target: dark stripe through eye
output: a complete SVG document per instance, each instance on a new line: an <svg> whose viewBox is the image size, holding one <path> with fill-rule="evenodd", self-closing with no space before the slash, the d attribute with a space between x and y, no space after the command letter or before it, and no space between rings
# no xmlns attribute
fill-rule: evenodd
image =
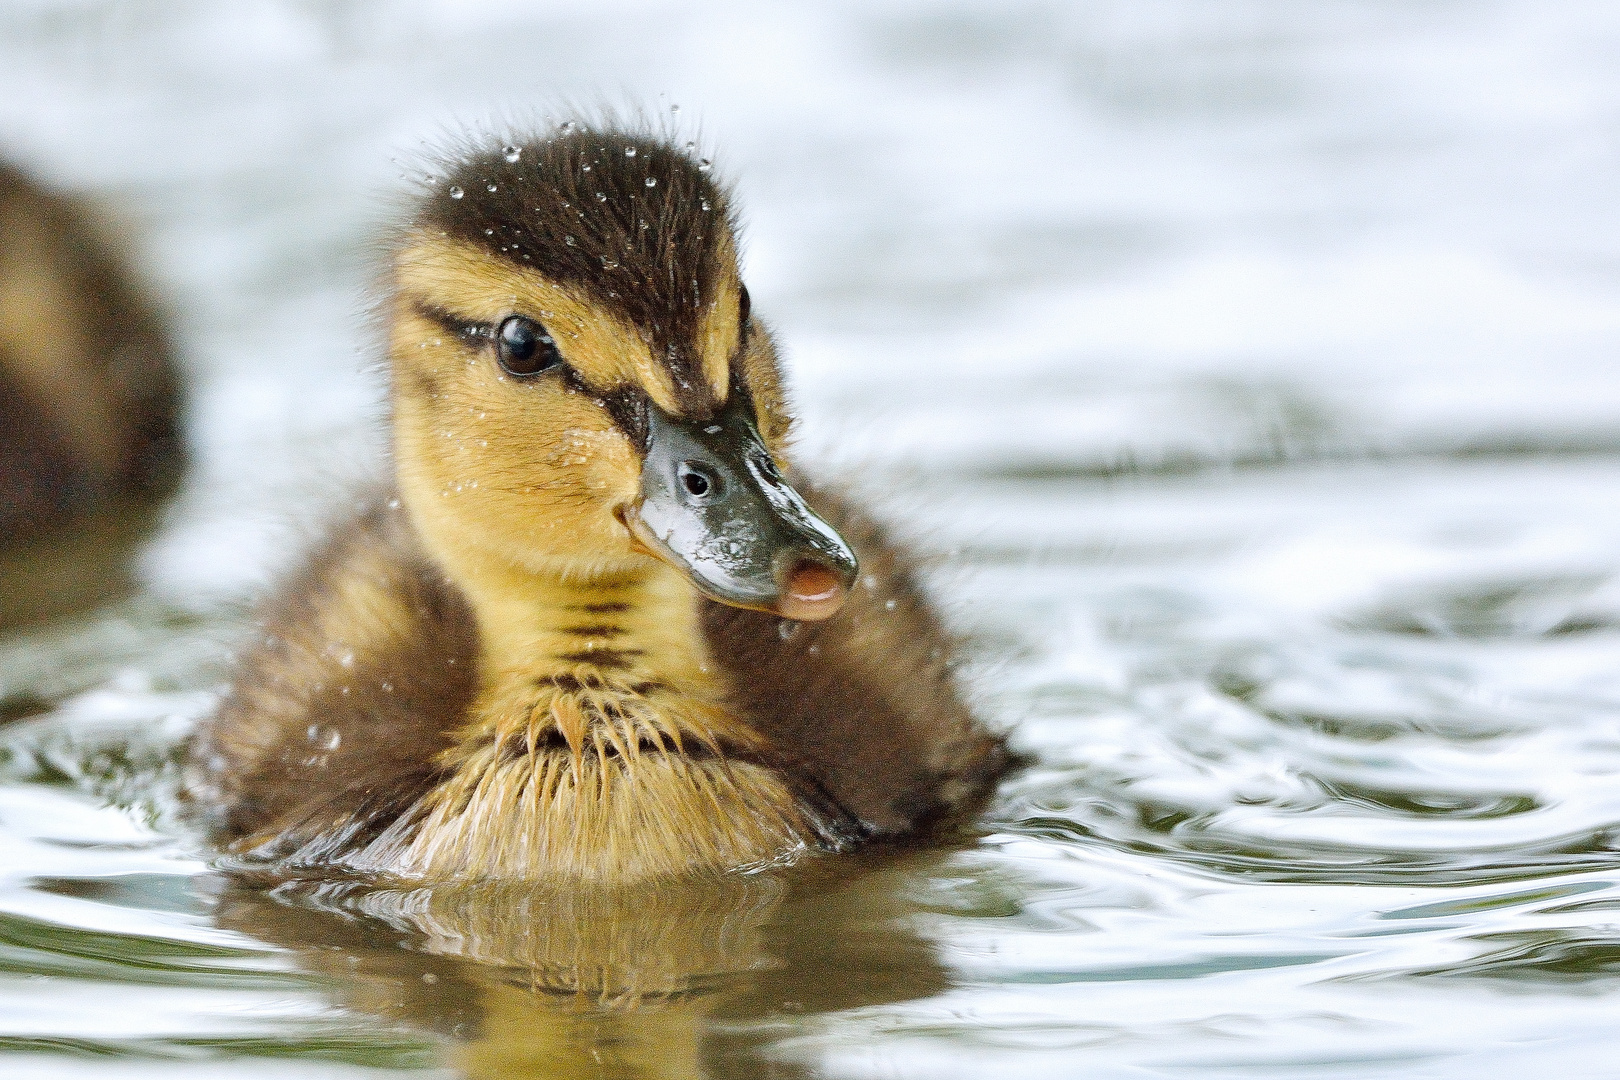
<svg viewBox="0 0 1620 1080"><path fill-rule="evenodd" d="M489 338L493 336L494 328L487 324L472 323L464 318L430 304L417 300L413 305L415 312L422 317L434 323L444 331L457 337L480 338Z"/></svg>

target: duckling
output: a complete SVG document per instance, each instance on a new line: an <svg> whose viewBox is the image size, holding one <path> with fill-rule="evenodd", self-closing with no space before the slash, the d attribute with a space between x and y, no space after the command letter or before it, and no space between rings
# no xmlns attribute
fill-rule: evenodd
<svg viewBox="0 0 1620 1080"><path fill-rule="evenodd" d="M973 812L1008 761L1002 742L975 722L953 677L952 641L920 589L912 561L846 499L807 483L786 454L791 421L777 349L741 280L732 196L703 163L659 134L573 121L546 135L466 150L448 163L392 242L385 302L394 482L325 543L271 601L228 695L193 743L191 799L237 865L334 868L416 879L570 880L612 884L781 864L808 852L915 833Z"/></svg>
<svg viewBox="0 0 1620 1080"><path fill-rule="evenodd" d="M0 536L10 543L35 536L121 496L147 497L168 490L183 463L179 376L163 321L111 244L100 235L83 205L40 188L18 169L0 163Z"/></svg>
<svg viewBox="0 0 1620 1080"><path fill-rule="evenodd" d="M127 558L156 519L183 470L181 379L166 326L157 308L85 204L44 190L15 168L0 163L0 584L0 627L7 628L103 602L134 586Z"/></svg>

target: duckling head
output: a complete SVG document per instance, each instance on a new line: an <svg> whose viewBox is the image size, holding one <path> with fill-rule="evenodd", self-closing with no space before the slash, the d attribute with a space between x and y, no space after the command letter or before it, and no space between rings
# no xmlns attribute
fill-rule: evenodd
<svg viewBox="0 0 1620 1080"><path fill-rule="evenodd" d="M699 591L721 602L805 620L829 618L843 602L858 570L852 550L781 475L788 418L776 352L741 283L729 194L692 155L656 136L567 124L553 134L466 153L446 166L447 177L427 195L396 246L392 267L390 354L400 491L434 549L472 551L505 566L583 580L633 573L651 556L678 568Z"/></svg>

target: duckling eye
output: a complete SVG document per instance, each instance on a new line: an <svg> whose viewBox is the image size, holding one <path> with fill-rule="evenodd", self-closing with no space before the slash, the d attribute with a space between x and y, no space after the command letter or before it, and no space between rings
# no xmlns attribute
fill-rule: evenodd
<svg viewBox="0 0 1620 1080"><path fill-rule="evenodd" d="M512 316L501 323L496 335L498 360L502 368L510 374L522 376L537 374L561 363L561 357L554 340L540 324L523 316Z"/></svg>

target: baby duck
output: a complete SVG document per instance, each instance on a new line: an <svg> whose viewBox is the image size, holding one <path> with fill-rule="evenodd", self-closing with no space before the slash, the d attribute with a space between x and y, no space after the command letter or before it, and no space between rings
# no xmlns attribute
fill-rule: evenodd
<svg viewBox="0 0 1620 1080"><path fill-rule="evenodd" d="M978 806L1007 761L1002 742L975 723L952 677L951 643L905 558L866 517L800 478L785 454L790 421L777 352L741 281L731 196L703 163L658 135L570 122L546 136L470 151L450 163L393 242L386 303L395 485L339 530L267 607L262 638L243 656L233 689L194 742L191 793L226 852L248 865L339 868L419 879L573 880L611 884L770 864L959 819Z"/></svg>
<svg viewBox="0 0 1620 1080"><path fill-rule="evenodd" d="M43 534L121 497L141 500L167 493L183 464L179 378L163 320L83 205L42 189L18 169L0 163L0 534L5 546Z"/></svg>

